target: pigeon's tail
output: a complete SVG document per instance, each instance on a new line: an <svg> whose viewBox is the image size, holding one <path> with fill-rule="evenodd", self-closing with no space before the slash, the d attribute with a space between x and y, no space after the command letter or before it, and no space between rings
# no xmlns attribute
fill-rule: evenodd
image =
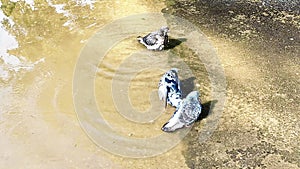
<svg viewBox="0 0 300 169"><path fill-rule="evenodd" d="M163 131L168 132L172 132L176 130L185 126L186 125L179 120L180 113L178 112L178 108L174 113L173 115L167 123L165 123L161 129Z"/></svg>
<svg viewBox="0 0 300 169"><path fill-rule="evenodd" d="M182 127L186 126L182 123L178 121L175 123L171 121L172 119L171 120L166 123L165 123L161 129L162 131L167 132L173 132L178 129L180 128L184 128Z"/></svg>
<svg viewBox="0 0 300 169"><path fill-rule="evenodd" d="M138 35L137 39L140 43L141 42L143 41L143 37L139 36Z"/></svg>
<svg viewBox="0 0 300 169"><path fill-rule="evenodd" d="M167 93L168 91L166 87L164 86L160 86L158 91L159 99L164 101L164 105L166 109L167 106Z"/></svg>
<svg viewBox="0 0 300 169"><path fill-rule="evenodd" d="M139 36L137 38L138 42L144 45L149 49L149 47L145 42L143 37Z"/></svg>

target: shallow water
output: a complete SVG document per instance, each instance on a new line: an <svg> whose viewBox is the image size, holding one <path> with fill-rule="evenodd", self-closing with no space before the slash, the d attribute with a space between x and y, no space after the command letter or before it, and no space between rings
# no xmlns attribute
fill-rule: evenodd
<svg viewBox="0 0 300 169"><path fill-rule="evenodd" d="M91 62L87 59L91 55L99 56L92 51L88 51L85 60L85 50L94 36L103 28L117 19L135 14L150 12L159 13L164 6L162 2L134 1L58 1L47 1L6 1L1 2L0 20L1 50L1 61L0 70L1 86L0 137L1 141L0 147L3 151L0 160L0 165L9 168L100 168L130 168L134 167L143 168L182 168L186 167L182 153L184 146L180 142L188 130L182 130L176 134L163 133L160 128L172 115L174 108L168 107L165 111L162 104L157 97L157 85L160 77L165 71L173 66L180 67L180 78L185 82L182 86L185 93L197 88L194 84L202 85L204 81L198 82L186 63L185 53L180 51L187 47L183 45L161 52L150 52L136 42L137 33L113 45L102 60ZM78 96L76 78L76 71L83 72L82 76L93 82L94 86L80 89L84 91L93 91L97 111L91 113L89 106L90 98L82 97L74 101ZM184 29L174 27L172 36L184 38ZM96 50L106 45L108 41L98 39L92 48ZM204 65L198 59L197 63L201 67L200 71L204 79L209 82ZM136 145L123 145L117 142L119 138L131 141L139 141ZM166 25L167 19L160 19L151 27L156 29L162 25ZM84 115L77 114L76 105L84 104ZM207 92L203 95L208 99L210 95L210 88L206 87ZM138 33L145 34L153 29L146 28ZM129 102L122 101L124 94L129 98ZM153 148L153 153L149 155L147 147ZM109 124L110 130L105 129L102 124ZM202 47L206 48L209 42L204 42ZM112 140L105 140L106 133ZM84 86L87 81L83 81L79 83ZM95 119L86 123L85 119ZM138 159L129 158L125 156L138 157ZM134 154L126 154L126 150ZM80 65L88 66L81 69ZM100 147L104 144L109 147ZM85 126L91 127L89 131ZM187 54L194 56L192 52Z"/></svg>
<svg viewBox="0 0 300 169"><path fill-rule="evenodd" d="M80 121L83 127L90 137L100 146L109 151L120 155L134 157L146 157L158 155L172 148L186 135L188 130L181 130L173 134L163 133L160 129L162 125L168 120L172 113L166 114L164 112L162 103L157 98L157 84L163 72L173 67L180 68L180 78L183 82L183 92L185 95L194 89L197 79L184 59L189 60L186 56L198 58L193 52L184 52L187 46L175 46L169 50L158 52L145 50L143 46L136 44L136 38L135 31L148 26L147 22L155 19L163 21L164 19L161 14L144 14L126 18L113 22L105 27L94 36L89 41L82 51L77 63L74 77L73 90L75 94L74 99L74 104ZM205 66L209 64L214 64L212 60L216 58L215 53L203 34L195 32L195 28L190 25L179 25L183 23L179 18L167 17L168 23L173 25L172 35L186 40L187 45L192 48L201 49L197 51L201 57L193 61L198 70L202 71L203 75L197 77L203 80L208 78L205 68L201 63L201 59L207 62ZM207 68L207 70L212 72L211 76L212 83L218 83L214 75L218 68L216 64L213 69ZM213 98L218 99L216 91L221 89L214 87ZM158 23L158 25L153 24L151 29L155 29L161 25L166 25L166 23ZM100 47L99 40L107 42ZM219 106L225 102L220 100ZM131 24L134 22L140 22L137 24ZM187 32L187 28L193 30ZM171 39L172 43L177 40ZM182 32L186 32L183 37ZM95 96L96 101L93 101Z"/></svg>
<svg viewBox="0 0 300 169"><path fill-rule="evenodd" d="M2 152L0 159L0 165L9 168L105 168L121 168L161 166L156 160L161 159L168 161L183 161L183 157L180 153L182 146L178 146L172 151L175 156L166 153L158 157L141 160L130 159L114 155L97 146L82 129L79 122L73 105L72 86L73 75L76 63L82 49L89 39L101 27L115 20L129 15L147 12L160 12L164 4L159 2L137 1L52 1L36 1L32 3L28 1L13 2L9 1L2 1L0 15L1 27L0 31L1 57L0 73L1 83L1 101L0 122L1 128L0 145ZM103 115L106 120L122 134L127 137L150 137L161 133L160 127L169 117L174 110L169 108L170 112L161 119L141 128L140 125L128 122L117 114L111 102L103 104L101 103L110 94L111 78L116 68L125 57L138 48L143 49L133 38L128 42L137 44L131 47L127 41L116 46L99 65L91 65L91 68L98 70L95 77L96 99L102 105L101 109L105 110ZM143 99L132 99L132 104L139 110L146 110L149 106L149 100L140 93L131 92L140 89L141 84L143 92L147 93L157 88L157 81L147 85L146 82L157 78L162 74L164 70L146 70L136 76L136 80L130 85L130 97ZM120 53L120 47L125 44L127 48ZM177 163L164 164L170 167Z"/></svg>

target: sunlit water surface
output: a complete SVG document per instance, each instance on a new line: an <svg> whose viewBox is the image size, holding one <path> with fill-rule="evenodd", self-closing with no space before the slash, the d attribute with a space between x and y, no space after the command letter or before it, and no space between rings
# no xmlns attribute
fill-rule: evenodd
<svg viewBox="0 0 300 169"><path fill-rule="evenodd" d="M79 55L86 42L100 28L116 19L133 14L148 12L159 12L164 7L163 3L152 1L81 1L77 0L69 1L27 1L1 1L0 20L0 82L1 88L0 95L1 99L0 108L0 148L2 152L0 158L0 165L9 168L92 168L131 168L135 166L141 168L147 168L151 167L158 168L165 166L169 168L180 167L185 167L183 155L181 155L182 145L179 145L169 152L153 158L143 159L129 159L113 155L96 146L83 131L77 119L72 100L72 86L73 72ZM158 120L144 125L131 122L117 113L110 95L113 75L118 67L125 58L131 55L134 51L143 49L132 37L119 44L112 49L101 63L94 68L98 70L95 79L95 96L98 103L101 107L103 117L110 123L111 127L117 129L120 135L140 138L151 137L161 133L161 125L167 121L174 109L168 108L166 113ZM142 112L150 108L150 98L148 94L156 90L159 77L163 74L163 70L157 69L146 69L137 74L131 82L128 95L131 99L132 106L137 110ZM161 164L162 159L165 163Z"/></svg>

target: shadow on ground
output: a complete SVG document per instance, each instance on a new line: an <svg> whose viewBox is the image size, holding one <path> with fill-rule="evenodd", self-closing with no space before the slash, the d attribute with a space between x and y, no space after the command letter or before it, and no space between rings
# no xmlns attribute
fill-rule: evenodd
<svg viewBox="0 0 300 169"><path fill-rule="evenodd" d="M215 100L211 100L213 101L209 101L203 104L202 103L202 108L201 113L197 120L196 119L196 123L197 121L201 121L201 120L206 118L210 113L210 111L214 108L215 104L219 101Z"/></svg>
<svg viewBox="0 0 300 169"><path fill-rule="evenodd" d="M186 41L187 39L186 38L182 38L174 39L170 38L169 41L169 42L166 48L164 49L167 50L172 49L181 44L181 43Z"/></svg>
<svg viewBox="0 0 300 169"><path fill-rule="evenodd" d="M181 85L180 85L182 92L182 98L185 98L189 93L193 91L195 87L194 82L196 78L194 77L190 77L190 78L182 80L181 82L180 80Z"/></svg>

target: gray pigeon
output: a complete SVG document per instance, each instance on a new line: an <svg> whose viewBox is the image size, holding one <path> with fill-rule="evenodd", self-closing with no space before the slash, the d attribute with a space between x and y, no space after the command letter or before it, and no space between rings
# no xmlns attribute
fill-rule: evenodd
<svg viewBox="0 0 300 169"><path fill-rule="evenodd" d="M194 123L198 118L201 112L202 106L201 108L201 103L199 99L199 93L198 91L194 91L190 93L189 93L186 98L182 100L181 104L176 110L173 115L168 122L163 125L162 130L166 132L171 132L184 127L188 127Z"/></svg>
<svg viewBox="0 0 300 169"><path fill-rule="evenodd" d="M169 28L167 26L163 26L157 31L150 33L144 37L138 36L137 39L140 43L147 47L147 49L152 50L158 50L160 51L164 49L168 43L169 41L168 36Z"/></svg>

